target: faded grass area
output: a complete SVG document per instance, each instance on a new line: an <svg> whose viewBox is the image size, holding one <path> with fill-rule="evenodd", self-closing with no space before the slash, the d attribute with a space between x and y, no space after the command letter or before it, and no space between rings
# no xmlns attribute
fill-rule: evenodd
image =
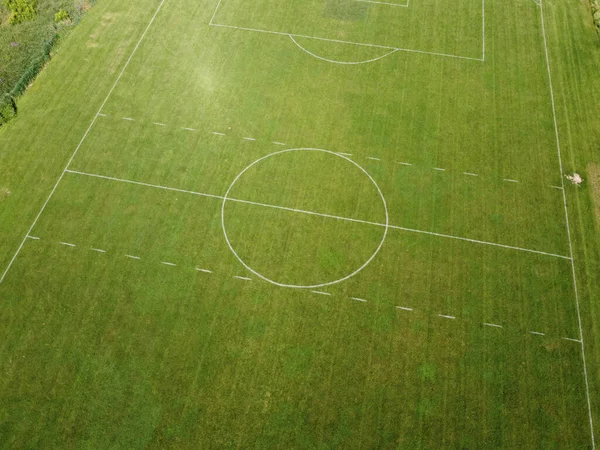
<svg viewBox="0 0 600 450"><path fill-rule="evenodd" d="M593 202L596 221L596 226L600 229L600 164L596 163L590 163L587 170L589 183L591 188L591 193Z"/></svg>
<svg viewBox="0 0 600 450"><path fill-rule="evenodd" d="M3 187L4 188L0 188L0 202L4 201L5 200L11 195L11 191L7 188Z"/></svg>

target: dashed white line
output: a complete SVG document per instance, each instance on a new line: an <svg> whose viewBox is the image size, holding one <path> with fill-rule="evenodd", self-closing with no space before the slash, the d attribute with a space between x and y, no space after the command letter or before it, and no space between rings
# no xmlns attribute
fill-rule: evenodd
<svg viewBox="0 0 600 450"><path fill-rule="evenodd" d="M346 156L351 156L353 155L349 153L339 152L338 153L339 155Z"/></svg>
<svg viewBox="0 0 600 450"><path fill-rule="evenodd" d="M234 277L235 278L246 281L251 281L251 278L240 276L236 276L238 275L232 277Z"/></svg>
<svg viewBox="0 0 600 450"><path fill-rule="evenodd" d="M366 159L378 161L382 161L381 160L380 158L372 157L366 157Z"/></svg>
<svg viewBox="0 0 600 450"><path fill-rule="evenodd" d="M135 119L127 117L123 117L122 119L128 121L134 121Z"/></svg>
<svg viewBox="0 0 600 450"><path fill-rule="evenodd" d="M413 308L406 307L400 306L396 306L397 309L399 309L407 311L413 311Z"/></svg>
<svg viewBox="0 0 600 450"><path fill-rule="evenodd" d="M477 177L478 175L479 174L468 172L463 172L463 174L469 176L473 176Z"/></svg>
<svg viewBox="0 0 600 450"><path fill-rule="evenodd" d="M182 127L183 130L190 131L196 131L196 129L187 127Z"/></svg>
<svg viewBox="0 0 600 450"><path fill-rule="evenodd" d="M101 249L97 248L91 248L91 250L99 253L106 253L106 250Z"/></svg>
<svg viewBox="0 0 600 450"><path fill-rule="evenodd" d="M365 299L354 297L349 297L353 300L361 302L367 302L367 300Z"/></svg>
<svg viewBox="0 0 600 450"><path fill-rule="evenodd" d="M174 263L163 261L161 261L161 264L169 266L176 266L176 264Z"/></svg>
<svg viewBox="0 0 600 450"><path fill-rule="evenodd" d="M490 327L503 328L503 326L501 325L490 323L483 323L483 325Z"/></svg>
<svg viewBox="0 0 600 450"><path fill-rule="evenodd" d="M102 117L109 117L107 115L103 113L99 113L98 115Z"/></svg>
<svg viewBox="0 0 600 450"><path fill-rule="evenodd" d="M276 145L285 146L286 146L286 144L281 142L273 141L272 143Z"/></svg>
<svg viewBox="0 0 600 450"><path fill-rule="evenodd" d="M454 316L439 314L437 315L440 317L450 319L456 319L456 317Z"/></svg>
<svg viewBox="0 0 600 450"><path fill-rule="evenodd" d="M59 242L59 244L71 247L76 247L76 245L71 243L63 242Z"/></svg>
<svg viewBox="0 0 600 450"><path fill-rule="evenodd" d="M552 185L550 187L555 189L562 190L564 189L560 186L556 186Z"/></svg>
<svg viewBox="0 0 600 450"><path fill-rule="evenodd" d="M445 169L441 168L434 167L433 170L440 171L445 171Z"/></svg>
<svg viewBox="0 0 600 450"><path fill-rule="evenodd" d="M407 162L401 162L397 161L396 163L400 165L411 166L412 166L412 164Z"/></svg>
<svg viewBox="0 0 600 450"><path fill-rule="evenodd" d="M504 178L503 180L507 182L516 183L517 183L520 181L512 179L508 179Z"/></svg>
<svg viewBox="0 0 600 450"><path fill-rule="evenodd" d="M158 126L164 126L162 127L166 126L166 124L158 122L154 122L152 123Z"/></svg>
<svg viewBox="0 0 600 450"><path fill-rule="evenodd" d="M138 256L137 256L126 254L125 257L132 259L138 260L142 259Z"/></svg>
<svg viewBox="0 0 600 450"><path fill-rule="evenodd" d="M530 334L545 336L545 333L543 333L535 331L529 331Z"/></svg>
<svg viewBox="0 0 600 450"><path fill-rule="evenodd" d="M34 240L40 240L40 239L39 237L31 236L27 236L27 238Z"/></svg>
<svg viewBox="0 0 600 450"><path fill-rule="evenodd" d="M581 340L576 339L572 338L563 337L562 339L564 340L571 341L579 343L581 343Z"/></svg>
<svg viewBox="0 0 600 450"><path fill-rule="evenodd" d="M251 137L244 137L241 139L248 141L256 141L256 139Z"/></svg>
<svg viewBox="0 0 600 450"><path fill-rule="evenodd" d="M198 267L194 269L197 271L198 271L206 273L214 273L211 270L199 268Z"/></svg>
<svg viewBox="0 0 600 450"><path fill-rule="evenodd" d="M223 133L212 131L214 132L211 132L213 135L224 136L226 135Z"/></svg>
<svg viewBox="0 0 600 450"><path fill-rule="evenodd" d="M310 292L314 293L315 294L329 296L330 296L333 294L321 291L311 290Z"/></svg>

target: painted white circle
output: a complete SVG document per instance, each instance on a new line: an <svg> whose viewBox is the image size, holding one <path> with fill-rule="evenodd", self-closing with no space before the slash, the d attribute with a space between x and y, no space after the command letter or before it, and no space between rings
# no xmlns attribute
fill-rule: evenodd
<svg viewBox="0 0 600 450"><path fill-rule="evenodd" d="M282 287L306 289L312 289L322 287L339 283L348 279L357 274L370 264L379 252L383 245L387 236L389 225L389 215L386 201L380 188L376 182L368 172L356 162L345 156L328 150L313 148L293 148L274 152L258 159L243 169L235 178L227 190L223 198L221 213L221 224L226 243L231 251L238 260L245 268L256 276L263 280L278 286ZM343 159L357 167L362 172L366 175L375 188L381 200L385 215L385 223L380 225L384 226L384 231L381 240L372 255L359 267L346 276L332 281L309 285L300 285L281 283L271 279L263 275L255 270L241 258L234 248L229 239L225 223L225 206L228 200L233 201L228 198L231 191L240 178L251 168L262 161L268 158L286 153L299 151L320 152L329 154ZM373 226L373 223L365 223L365 226Z"/></svg>

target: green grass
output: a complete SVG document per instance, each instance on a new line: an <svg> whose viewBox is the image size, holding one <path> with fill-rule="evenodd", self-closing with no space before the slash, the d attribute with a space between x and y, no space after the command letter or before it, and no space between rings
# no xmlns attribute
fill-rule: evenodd
<svg viewBox="0 0 600 450"><path fill-rule="evenodd" d="M513 3L488 1L485 10L485 58L483 62L481 2L411 1L409 8L347 2L246 2L223 0L213 23L470 57L474 59L401 51L368 65L338 65L316 59L299 49L288 36L208 25L217 3L167 0L88 133L86 131L161 2L103 0L61 45L58 55L22 99L19 118L0 131L0 271L4 272L42 207L43 211L25 242L0 287L0 447L223 448L591 448L590 422L580 343L562 339L580 337L572 269L564 209L561 181L539 6L530 0ZM597 95L591 87L600 65L598 44L586 5L548 1L544 13L564 170L582 172L598 159ZM600 424L598 320L600 257L591 190L566 185L593 420ZM345 281L314 288L327 295L272 285L244 267L228 246L222 228L240 259L257 273L281 284L322 285L353 274L376 251L385 231L385 210L376 186L356 164L327 152L295 151L266 156L290 148L316 148L345 153L371 176L385 198L390 223L383 245L370 264ZM304 48L327 59L356 61L383 56L390 50L297 38ZM84 135L84 140L49 201L44 203Z"/></svg>

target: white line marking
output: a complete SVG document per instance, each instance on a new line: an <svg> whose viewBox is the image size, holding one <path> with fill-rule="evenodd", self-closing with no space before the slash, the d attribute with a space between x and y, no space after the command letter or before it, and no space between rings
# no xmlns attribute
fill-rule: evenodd
<svg viewBox="0 0 600 450"><path fill-rule="evenodd" d="M398 51L398 49L394 49L385 54L378 57L367 60L359 61L342 61L325 58L311 52L307 49L301 45L294 39L294 35L288 34L290 38L296 46L311 56L317 59L327 62L344 65L353 65L364 64L377 61L386 57ZM360 1L362 0L355 0Z"/></svg>
<svg viewBox="0 0 600 450"><path fill-rule="evenodd" d="M196 129L187 127L182 127L183 130L192 131L196 131Z"/></svg>
<svg viewBox="0 0 600 450"><path fill-rule="evenodd" d="M485 0L482 0L482 56L481 61L485 61Z"/></svg>
<svg viewBox="0 0 600 450"><path fill-rule="evenodd" d="M370 0L354 0L358 2L368 3L379 4L392 6L399 7L408 7L409 5L408 1L407 4L401 4L385 2Z"/></svg>
<svg viewBox="0 0 600 450"><path fill-rule="evenodd" d="M7 267L0 278L0 284L2 283L15 260L24 245L28 235L30 235L32 231L53 195L74 158L91 130L103 108L106 104L136 52L161 9L166 0L162 0L145 30L136 45L122 69L117 78L84 134L71 156L49 195L41 208L9 263Z"/></svg>
<svg viewBox="0 0 600 450"><path fill-rule="evenodd" d="M140 257L132 255L126 254L125 257L132 259L138 260L142 259Z"/></svg>
<svg viewBox="0 0 600 450"><path fill-rule="evenodd" d="M163 261L161 261L161 264L169 266L173 266L173 267L177 265L174 263Z"/></svg>
<svg viewBox="0 0 600 450"><path fill-rule="evenodd" d="M441 168L434 167L433 170L440 171L445 171L445 169Z"/></svg>
<svg viewBox="0 0 600 450"><path fill-rule="evenodd" d="M209 25L215 27L227 28L255 32L259 32L269 34L304 38L322 41L354 45L377 48L387 49L397 51L405 51L405 52L422 54L454 58L482 62L484 59L465 56L455 55L442 53L403 48L374 44L326 38L290 33L281 32L259 29L221 24L211 22Z"/></svg>
<svg viewBox="0 0 600 450"><path fill-rule="evenodd" d="M550 187L555 189L564 190L564 188L560 186L551 185Z"/></svg>
<svg viewBox="0 0 600 450"><path fill-rule="evenodd" d="M221 4L222 0L219 0L219 1L211 18L209 22L209 25L212 25L213 23L213 21Z"/></svg>
<svg viewBox="0 0 600 450"><path fill-rule="evenodd" d="M123 117L122 119L128 121L134 121L135 119L127 117Z"/></svg>
<svg viewBox="0 0 600 450"><path fill-rule="evenodd" d="M450 319L456 319L456 317L454 316L439 314L437 315L440 317Z"/></svg>
<svg viewBox="0 0 600 450"><path fill-rule="evenodd" d="M97 248L91 248L91 250L97 252L102 253L106 253L106 250L101 249Z"/></svg>
<svg viewBox="0 0 600 450"><path fill-rule="evenodd" d="M109 117L105 114L101 113L97 114L102 117Z"/></svg>
<svg viewBox="0 0 600 450"><path fill-rule="evenodd" d="M352 156L352 154L348 153L338 152L338 154L345 156Z"/></svg>
<svg viewBox="0 0 600 450"><path fill-rule="evenodd" d="M389 231L389 212L385 198L379 186L373 178L362 166L348 158L331 151L317 148L292 148L271 153L261 157L242 169L232 181L224 195L224 199L221 205L221 226L226 243L233 254L245 268L259 278L272 284L282 287L286 287L298 289L315 289L339 283L352 277L361 271L371 263L383 245ZM322 283L311 285L299 285L280 283L270 279L261 274L248 265L239 255L234 248L231 243L228 236L225 223L225 207L231 191L240 178L244 173L257 164L266 159L276 155L280 155L297 151L320 152L332 155L336 157L344 159L360 170L368 178L377 191L383 206L385 221L381 235L381 239L378 246L374 250L370 257L359 267L351 273L347 274L341 278Z"/></svg>
<svg viewBox="0 0 600 450"><path fill-rule="evenodd" d="M477 177L478 175L479 174L467 172L463 172L464 175L473 176Z"/></svg>
<svg viewBox="0 0 600 450"><path fill-rule="evenodd" d="M399 309L407 311L413 311L413 308L406 307L400 306L396 306L397 309Z"/></svg>
<svg viewBox="0 0 600 450"><path fill-rule="evenodd" d="M563 202L566 224L567 235L569 244L572 277L575 296L575 300L579 329L579 336L581 343L581 350L586 393L590 429L591 435L592 449L595 449L595 442L593 418L591 404L587 366L583 336L583 331L578 292L575 266L573 256L573 247L570 229L569 217L565 190L562 189ZM561 185L564 189L564 172L563 168L557 117L556 116L556 110L552 79L546 35L543 7L543 0L540 0L540 11L542 31L545 54L548 77L548 82L551 100L557 150L557 155L559 164Z"/></svg>
<svg viewBox="0 0 600 450"><path fill-rule="evenodd" d="M286 144L281 142L273 141L272 143L276 145L278 145L285 146Z"/></svg>
<svg viewBox="0 0 600 450"><path fill-rule="evenodd" d="M570 260L570 257L537 250L473 239L457 236L392 225L388 225L388 228L409 232L428 235L467 242L526 252L536 254ZM227 201L266 207L288 211L329 218L357 223L362 223L376 226L385 227L385 224L322 213L256 202L227 197ZM152 184L89 173L71 170L65 170L69 173L131 184L184 193L223 200L223 196L216 195Z"/></svg>
<svg viewBox="0 0 600 450"><path fill-rule="evenodd" d="M76 245L71 243L63 242L59 242L59 244L71 247L76 247Z"/></svg>
<svg viewBox="0 0 600 450"><path fill-rule="evenodd" d="M366 159L378 161L382 161L381 160L380 158L372 157L366 157Z"/></svg>
<svg viewBox="0 0 600 450"><path fill-rule="evenodd" d="M581 343L581 340L571 338L563 337L562 339L569 341L578 342L576 343Z"/></svg>
<svg viewBox="0 0 600 450"><path fill-rule="evenodd" d="M235 278L246 281L251 281L251 278L242 276L236 276L238 275L232 277L234 277Z"/></svg>
<svg viewBox="0 0 600 450"><path fill-rule="evenodd" d="M256 139L254 138L248 137L244 137L241 139L248 141L256 141Z"/></svg>
<svg viewBox="0 0 600 450"><path fill-rule="evenodd" d="M545 333L543 333L535 331L529 331L530 334L545 336Z"/></svg>
<svg viewBox="0 0 600 450"><path fill-rule="evenodd" d="M367 302L367 300L365 299L354 297L349 297L353 300L361 302Z"/></svg>
<svg viewBox="0 0 600 450"><path fill-rule="evenodd" d="M411 163L403 162L395 162L398 164L408 166L412 166L412 164Z"/></svg>
<svg viewBox="0 0 600 450"><path fill-rule="evenodd" d="M506 179L505 177L504 181L505 181L513 183L517 183L520 181L512 179Z"/></svg>
<svg viewBox="0 0 600 450"><path fill-rule="evenodd" d="M206 273L213 273L213 272L207 269L198 268L198 267L194 269L197 271L198 271Z"/></svg>
<svg viewBox="0 0 600 450"><path fill-rule="evenodd" d="M153 122L153 124L160 126L164 126L162 127L166 126L166 124L157 122Z"/></svg>
<svg viewBox="0 0 600 450"><path fill-rule="evenodd" d="M321 291L311 290L310 292L320 295L330 296L333 294L325 292Z"/></svg>
<svg viewBox="0 0 600 450"><path fill-rule="evenodd" d="M211 132L213 135L224 136L225 136L225 134L220 132L216 132L215 131Z"/></svg>
<svg viewBox="0 0 600 450"><path fill-rule="evenodd" d="M501 325L490 323L483 323L483 325L490 327L503 328L503 326Z"/></svg>
<svg viewBox="0 0 600 450"><path fill-rule="evenodd" d="M27 236L27 238L34 240L40 240L40 239L39 237L31 236Z"/></svg>

